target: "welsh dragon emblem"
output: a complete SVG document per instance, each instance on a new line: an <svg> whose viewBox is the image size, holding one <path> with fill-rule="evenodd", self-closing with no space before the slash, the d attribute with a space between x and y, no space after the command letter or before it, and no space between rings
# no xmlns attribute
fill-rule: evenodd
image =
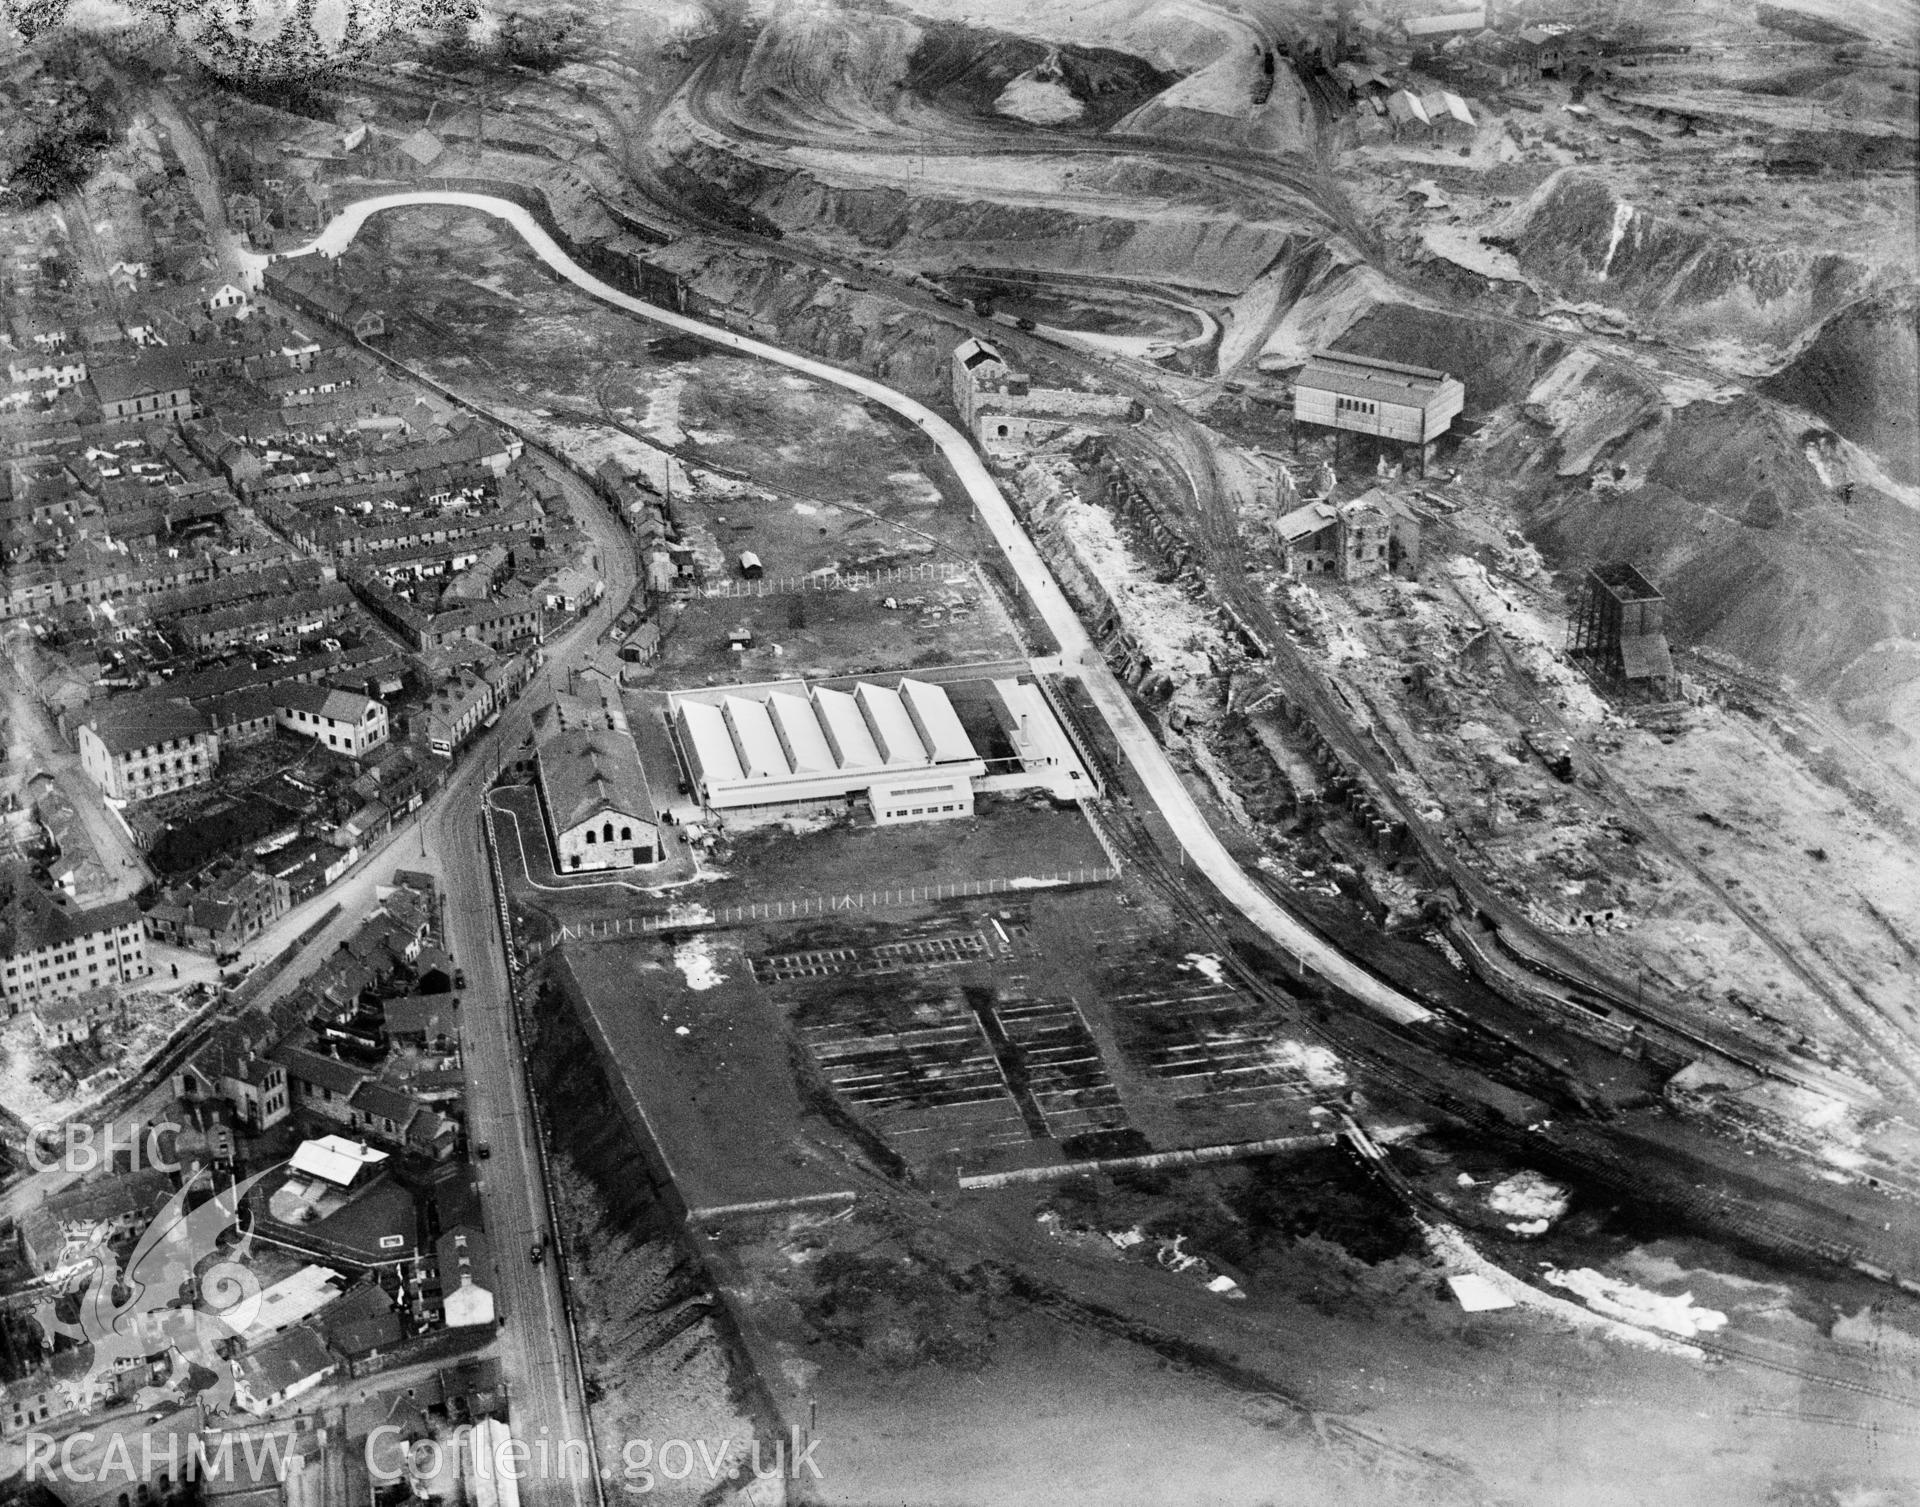
<svg viewBox="0 0 1920 1507"><path fill-rule="evenodd" d="M86 1374L63 1385L79 1405L86 1408L109 1391L108 1379L115 1371L167 1354L211 1373L213 1382L199 1391L199 1401L212 1413L231 1406L235 1378L219 1347L243 1334L257 1318L261 1297L259 1284L247 1263L252 1234L223 1249L222 1237L237 1225L242 1200L265 1173L259 1173L188 1209L188 1199L202 1173L188 1180L143 1230L123 1271L104 1240L90 1248L91 1259L62 1294L79 1293L77 1324L59 1318L57 1299L37 1303L34 1314L49 1348L59 1336L88 1344L91 1354Z"/></svg>

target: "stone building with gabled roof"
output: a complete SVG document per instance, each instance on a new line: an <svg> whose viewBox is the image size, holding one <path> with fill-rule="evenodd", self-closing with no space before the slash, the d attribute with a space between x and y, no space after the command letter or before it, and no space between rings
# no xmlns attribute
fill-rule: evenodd
<svg viewBox="0 0 1920 1507"><path fill-rule="evenodd" d="M268 1129L286 1119L291 1106L285 1065L263 1054L253 1034L237 1023L223 1028L174 1074L175 1095L190 1102L223 1101L231 1106L238 1123L253 1131Z"/></svg>
<svg viewBox="0 0 1920 1507"><path fill-rule="evenodd" d="M558 731L541 744L536 755L537 788L555 858L557 873L631 868L660 862L664 855L652 794L631 736L623 730L588 727Z"/></svg>
<svg viewBox="0 0 1920 1507"><path fill-rule="evenodd" d="M110 1174L47 1197L18 1223L24 1256L35 1272L43 1275L81 1261L90 1247L142 1228L175 1192L170 1176L154 1168L141 1168L128 1172Z"/></svg>

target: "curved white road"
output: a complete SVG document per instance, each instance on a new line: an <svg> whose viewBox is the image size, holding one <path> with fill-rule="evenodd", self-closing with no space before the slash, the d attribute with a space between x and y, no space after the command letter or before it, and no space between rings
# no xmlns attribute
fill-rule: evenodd
<svg viewBox="0 0 1920 1507"><path fill-rule="evenodd" d="M1416 1001L1370 975L1291 916L1238 865L1208 825L1170 760L1108 667L969 440L932 410L877 381L647 303L600 281L575 263L523 206L491 195L454 191L414 191L373 197L349 205L311 244L288 255L339 256L370 217L385 210L417 206L460 207L484 213L509 223L545 265L591 296L654 323L799 371L887 406L923 429L940 449L1061 648L1063 669L1080 677L1145 790L1181 844L1189 862L1265 935L1363 1005L1400 1024L1424 1021L1431 1013Z"/></svg>

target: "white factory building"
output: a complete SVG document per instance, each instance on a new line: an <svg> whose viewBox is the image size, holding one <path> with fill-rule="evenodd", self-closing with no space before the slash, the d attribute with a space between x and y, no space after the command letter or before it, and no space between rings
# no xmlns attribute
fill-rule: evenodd
<svg viewBox="0 0 1920 1507"><path fill-rule="evenodd" d="M893 685L864 681L836 685L790 682L676 693L669 700L669 721L693 797L709 812L726 813L768 808L816 807L865 799L876 824L957 819L972 815L976 790L1043 787L1068 800L1088 792L1087 778L1043 694L1033 686L1014 679L968 681L963 690L987 720L977 725L997 727L1012 756L983 756L954 706L947 685L904 677Z"/></svg>

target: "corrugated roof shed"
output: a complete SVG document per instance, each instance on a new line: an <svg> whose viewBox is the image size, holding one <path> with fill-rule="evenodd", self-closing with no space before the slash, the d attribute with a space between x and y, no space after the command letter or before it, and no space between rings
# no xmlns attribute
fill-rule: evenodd
<svg viewBox="0 0 1920 1507"><path fill-rule="evenodd" d="M679 703L678 712L683 742L687 753L696 763L698 776L709 784L742 781L745 777L724 717L719 707L688 699Z"/></svg>
<svg viewBox="0 0 1920 1507"><path fill-rule="evenodd" d="M1331 351L1315 351L1297 378L1296 387L1306 387L1403 406L1422 407L1438 394L1448 374L1429 369Z"/></svg>
<svg viewBox="0 0 1920 1507"><path fill-rule="evenodd" d="M935 763L962 762L977 758L975 750L944 689L931 683L903 679L897 689L920 740Z"/></svg>
<svg viewBox="0 0 1920 1507"><path fill-rule="evenodd" d="M1471 112L1461 96L1446 90L1431 90L1421 96L1421 103L1429 118L1436 122L1449 121L1471 127L1475 124Z"/></svg>
<svg viewBox="0 0 1920 1507"><path fill-rule="evenodd" d="M1387 106L1390 115L1396 122L1425 125L1431 124L1431 120L1419 98L1403 88L1388 96Z"/></svg>
<svg viewBox="0 0 1920 1507"><path fill-rule="evenodd" d="M914 766L929 763L927 752L897 691L862 681L856 688L854 696L871 731L882 761L889 766Z"/></svg>
<svg viewBox="0 0 1920 1507"><path fill-rule="evenodd" d="M773 692L766 704L770 718L794 773L803 775L831 773L837 768L833 752L812 705L804 696L785 692Z"/></svg>
<svg viewBox="0 0 1920 1507"><path fill-rule="evenodd" d="M1307 504L1284 515L1276 521L1275 530L1287 543L1296 543L1330 527L1336 522L1337 514L1332 504L1325 502Z"/></svg>
<svg viewBox="0 0 1920 1507"><path fill-rule="evenodd" d="M811 695L824 732L841 770L852 770L880 767L883 760L853 694L817 686Z"/></svg>
<svg viewBox="0 0 1920 1507"><path fill-rule="evenodd" d="M767 708L763 703L746 698L728 696L723 703L723 709L745 777L750 780L785 778L791 771Z"/></svg>

